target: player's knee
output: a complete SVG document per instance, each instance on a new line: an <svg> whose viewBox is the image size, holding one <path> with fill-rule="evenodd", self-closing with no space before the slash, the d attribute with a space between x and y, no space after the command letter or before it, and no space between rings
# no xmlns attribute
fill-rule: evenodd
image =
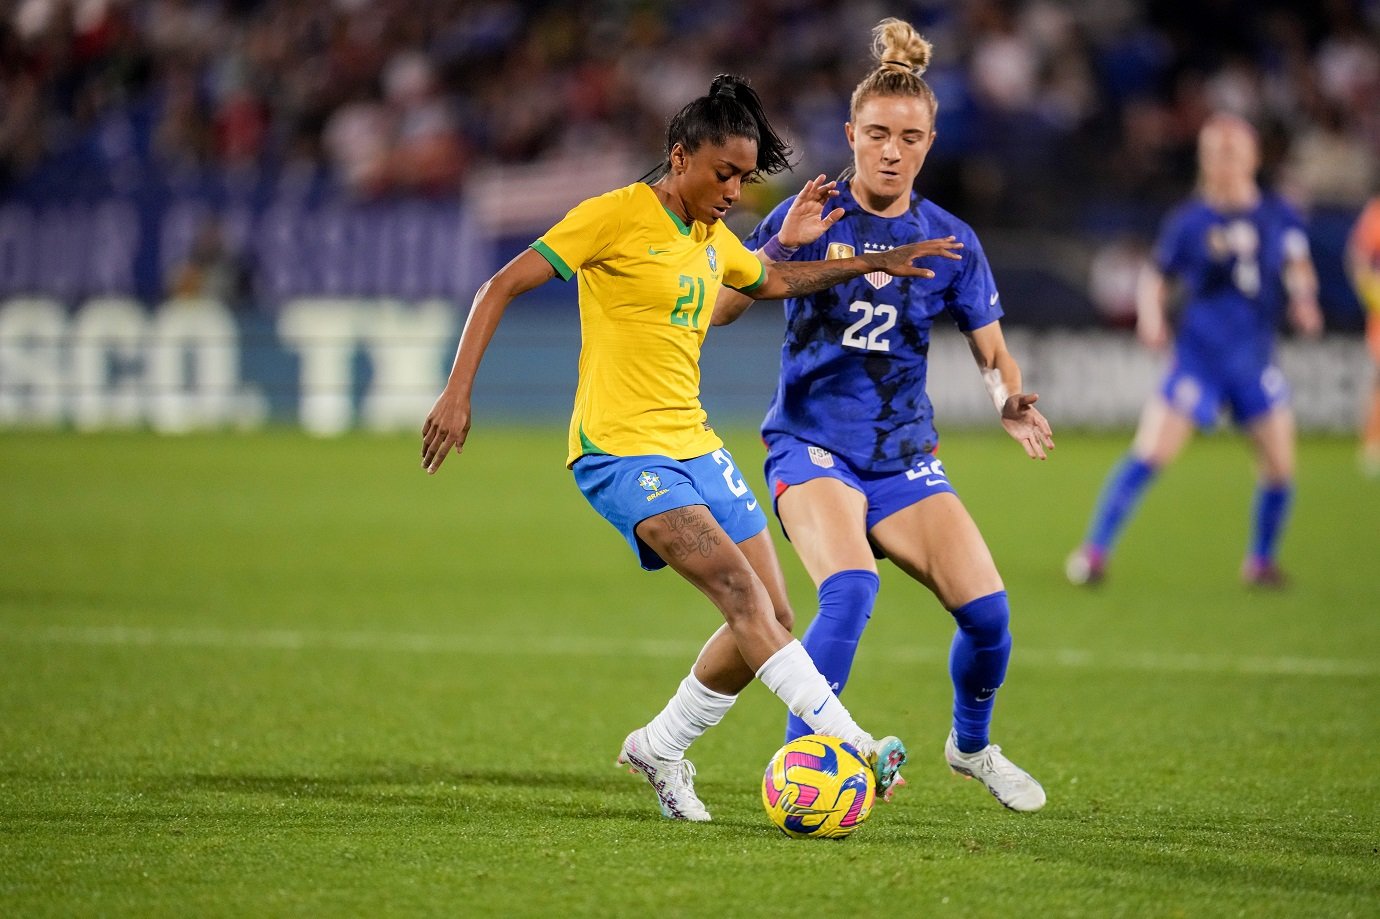
<svg viewBox="0 0 1380 919"><path fill-rule="evenodd" d="M788 632L794 632L795 616L792 606L784 602L774 607L775 616L778 623Z"/></svg>
<svg viewBox="0 0 1380 919"><path fill-rule="evenodd" d="M1005 591L998 591L968 602L951 611L958 626L965 633L980 647L992 647L1009 640L1009 623L1010 617L1008 597Z"/></svg>
<svg viewBox="0 0 1380 919"><path fill-rule="evenodd" d="M855 636L860 636L871 616L880 584L878 573L868 570L856 569L837 572L824 580L819 586L819 617L836 622Z"/></svg>
<svg viewBox="0 0 1380 919"><path fill-rule="evenodd" d="M722 612L730 625L740 621L749 621L770 614L772 607L765 588L750 568L733 566L715 573L709 580L707 587L709 595Z"/></svg>
<svg viewBox="0 0 1380 919"><path fill-rule="evenodd" d="M1289 485L1294 476L1294 458L1290 450L1261 450L1259 454L1257 463L1258 477L1261 483L1269 487L1281 487Z"/></svg>

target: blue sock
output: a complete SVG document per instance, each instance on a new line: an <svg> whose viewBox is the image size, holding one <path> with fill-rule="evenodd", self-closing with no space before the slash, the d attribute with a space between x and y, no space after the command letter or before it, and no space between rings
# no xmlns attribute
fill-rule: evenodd
<svg viewBox="0 0 1380 919"><path fill-rule="evenodd" d="M1149 484L1153 481L1157 471L1156 467L1132 455L1128 455L1113 471L1104 484L1086 539L1086 544L1104 553L1110 550Z"/></svg>
<svg viewBox="0 0 1380 919"><path fill-rule="evenodd" d="M966 754L976 752L988 745L995 693L1004 680L1012 644L1009 628L1009 607L1006 591L1001 591L971 601L951 612L959 626L950 649L950 672L954 688L953 722L958 749Z"/></svg>
<svg viewBox="0 0 1380 919"><path fill-rule="evenodd" d="M1259 562L1272 562L1276 553L1278 541L1289 512L1292 496L1292 484L1287 482L1273 485L1257 484L1254 501L1251 549L1253 558Z"/></svg>
<svg viewBox="0 0 1380 919"><path fill-rule="evenodd" d="M856 569L837 572L821 582L818 593L818 613L801 639L802 645L837 695L841 695L848 678L859 641L871 614L880 585L879 575L872 571ZM813 732L803 720L792 714L788 719L786 742Z"/></svg>

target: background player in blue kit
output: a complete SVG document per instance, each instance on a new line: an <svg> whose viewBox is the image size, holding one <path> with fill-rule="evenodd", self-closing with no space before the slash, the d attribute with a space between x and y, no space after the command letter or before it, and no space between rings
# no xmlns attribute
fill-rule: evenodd
<svg viewBox="0 0 1380 919"><path fill-rule="evenodd" d="M1084 542L1068 559L1065 572L1074 584L1095 584L1104 578L1108 556L1141 496L1159 471L1178 455L1197 427L1211 428L1224 404L1252 439L1258 464L1251 537L1241 576L1249 585L1277 587L1284 582L1275 555L1291 502L1295 460L1295 428L1286 381L1273 360L1275 333L1287 305L1288 320L1302 333L1316 336L1322 328L1315 275L1302 222L1291 206L1258 186L1259 147L1255 132L1247 122L1234 116L1215 115L1206 122L1199 134L1200 193L1169 216L1158 243L1154 267L1147 270L1138 295L1137 333L1148 347L1163 348L1169 339L1166 311L1169 277L1178 277L1185 289L1185 303L1175 338L1173 364L1161 387L1145 407L1130 453L1113 471L1104 486Z"/></svg>
<svg viewBox="0 0 1380 919"><path fill-rule="evenodd" d="M990 744L988 734L996 691L1004 680L1011 644L1007 595L989 550L935 455L938 440L925 384L930 328L940 313L948 313L966 335L1007 431L1038 459L1054 446L1049 425L1033 405L1038 396L1022 393L1020 369L1003 342L998 293L978 239L966 224L914 192L913 185L934 140L935 96L921 76L932 47L906 22L886 18L873 31L876 68L855 88L845 131L855 154L851 174L838 187L821 176L806 185L798 197L777 207L746 241L764 261L839 258L897 247L912 239L952 236L964 245L962 262L935 261L936 277L923 283L871 274L786 302L787 325L778 386L762 428L769 452L765 470L778 517L818 590L819 612L801 640L823 674L842 692L880 585L873 549L932 590L958 623L949 661L955 694L952 730L944 747L954 771L979 779L1001 803L1016 811L1036 811L1046 802L1042 786ZM748 298L724 291L714 315L715 324L730 322L748 305ZM792 717L787 738L809 733L806 724ZM839 207L823 213L835 196Z"/></svg>

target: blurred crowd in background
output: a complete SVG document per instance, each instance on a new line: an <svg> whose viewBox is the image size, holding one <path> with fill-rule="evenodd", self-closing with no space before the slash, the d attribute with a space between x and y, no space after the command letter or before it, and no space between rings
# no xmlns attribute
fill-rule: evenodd
<svg viewBox="0 0 1380 919"><path fill-rule="evenodd" d="M1134 259L1167 207L1192 189L1195 132L1208 112L1225 108L1258 124L1265 148L1265 175L1307 210L1351 218L1380 180L1380 1L1201 0L1191 4L1165 0L990 0L835 3L821 0L699 0L695 2L519 2L492 0L8 0L0 7L0 201L61 186L91 196L121 193L150 180L194 185L212 173L222 182L329 187L357 202L410 196L462 200L468 183L493 164L554 163L603 155L650 169L660 156L667 118L722 70L747 75L797 150L801 168L744 204L745 215L759 213L807 175L837 171L849 161L842 129L851 90L869 68L869 28L887 14L910 19L935 44L928 77L940 101L937 142L921 180L922 191L979 228L1031 230L1113 243L1099 257ZM202 228L197 245L215 247L215 232Z"/></svg>

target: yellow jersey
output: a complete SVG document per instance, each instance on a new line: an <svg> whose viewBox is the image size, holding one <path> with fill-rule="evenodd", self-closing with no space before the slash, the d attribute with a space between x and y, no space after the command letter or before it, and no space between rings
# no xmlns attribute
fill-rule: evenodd
<svg viewBox="0 0 1380 919"><path fill-rule="evenodd" d="M722 222L686 224L664 206L650 185L639 182L581 202L530 247L546 258L565 281L577 275L582 339L574 408L569 430L567 466L586 453L619 456L660 455L683 460L710 453L724 445L710 427L699 400L700 382L699 355L721 285L749 291L765 280L765 267Z"/></svg>
<svg viewBox="0 0 1380 919"><path fill-rule="evenodd" d="M1371 199L1362 211L1351 232L1349 243L1362 257L1365 262L1361 274L1355 278L1358 296L1369 311L1371 322L1380 322L1380 195Z"/></svg>

